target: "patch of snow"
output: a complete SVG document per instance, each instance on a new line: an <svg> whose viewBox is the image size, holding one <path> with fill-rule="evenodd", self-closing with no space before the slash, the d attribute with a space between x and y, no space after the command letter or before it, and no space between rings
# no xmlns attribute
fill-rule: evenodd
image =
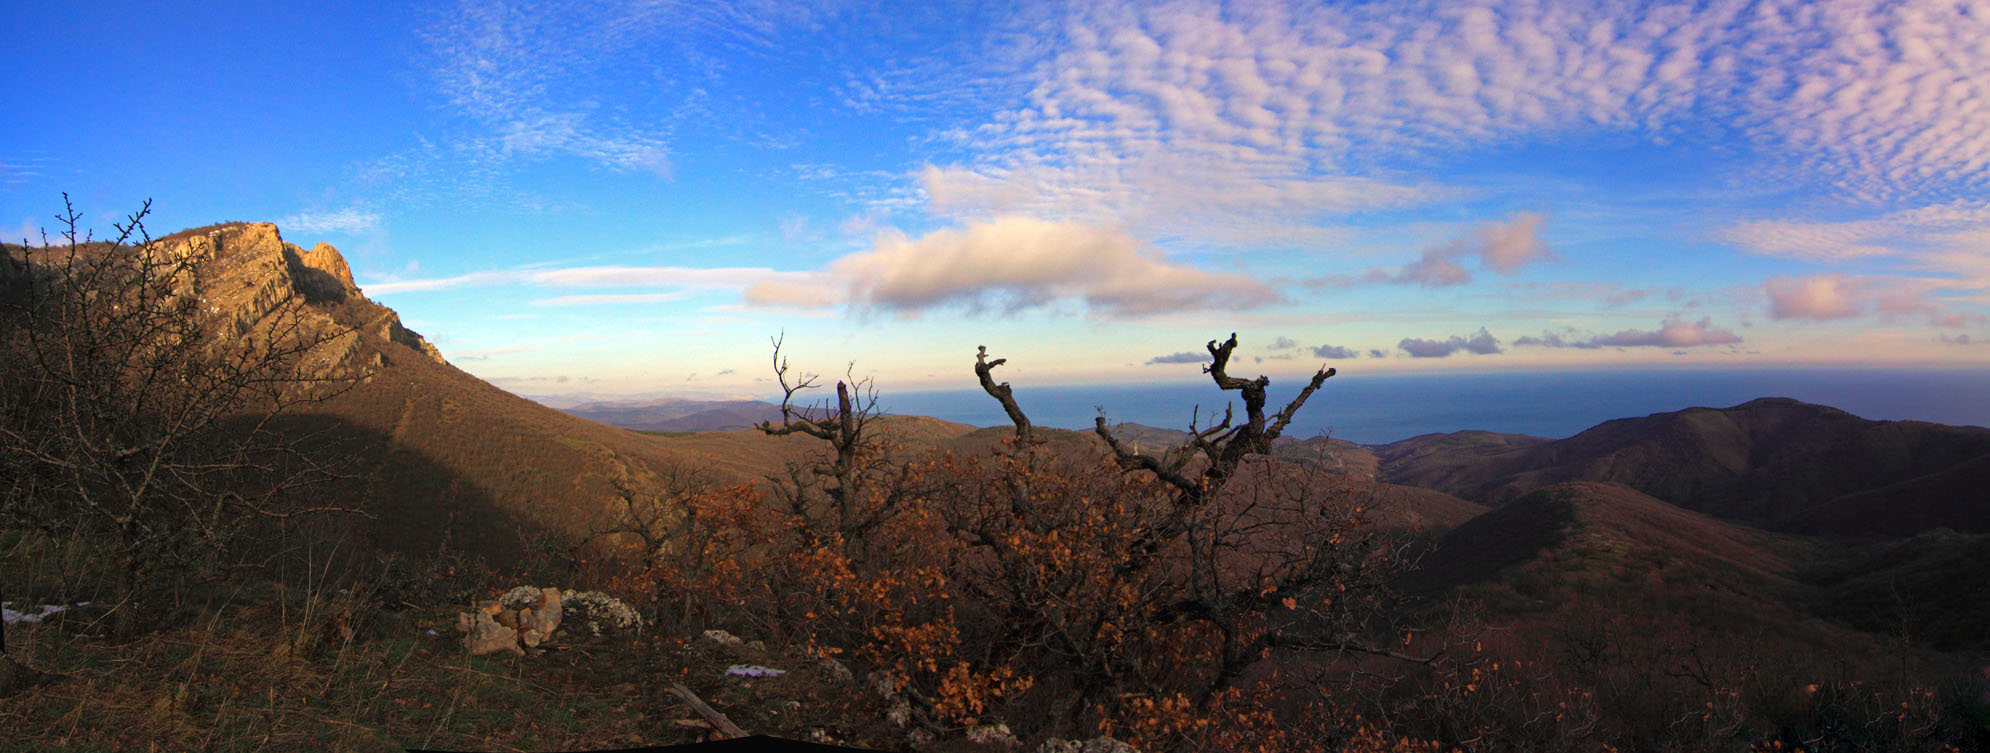
<svg viewBox="0 0 1990 753"><path fill-rule="evenodd" d="M37 612L22 612L9 608L13 602L0 603L0 621L7 624L22 623L39 623L47 618L68 608L61 605L39 605ZM84 602L74 606L87 606L88 602Z"/></svg>
<svg viewBox="0 0 1990 753"><path fill-rule="evenodd" d="M740 664L729 667L725 676L750 677L776 677L786 674L786 671L762 666Z"/></svg>

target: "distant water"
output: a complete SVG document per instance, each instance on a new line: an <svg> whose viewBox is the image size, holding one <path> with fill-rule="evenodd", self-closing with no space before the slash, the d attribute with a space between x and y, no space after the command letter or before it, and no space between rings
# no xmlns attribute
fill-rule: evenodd
<svg viewBox="0 0 1990 753"><path fill-rule="evenodd" d="M1297 414L1285 435L1303 439L1321 434L1365 444L1387 443L1422 434L1477 429L1562 439L1606 420L1699 407L1728 407L1761 397L1788 397L1838 408L1869 419L1910 419L1957 425L1990 425L1990 369L1789 369L1711 370L1671 369L1373 375L1342 374L1329 380ZM1195 405L1220 417L1226 400L1236 397L1205 382L1194 385L1107 385L1072 387L1014 387L1019 402L1035 424L1061 428L1088 429L1101 406L1111 421L1186 429ZM1005 425L1009 422L994 399L977 390L883 394L880 401L890 413L924 415L979 426ZM1267 414L1281 406L1303 385L1293 380L1273 380Z"/></svg>

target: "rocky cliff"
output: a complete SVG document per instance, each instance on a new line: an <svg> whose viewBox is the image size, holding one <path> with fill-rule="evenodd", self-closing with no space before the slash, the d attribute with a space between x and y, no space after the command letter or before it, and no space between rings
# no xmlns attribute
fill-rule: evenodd
<svg viewBox="0 0 1990 753"><path fill-rule="evenodd" d="M233 337L321 337L327 340L313 350L304 367L308 376L325 377L343 373L370 373L401 353L444 363L441 354L420 335L402 326L396 313L365 298L354 283L349 268L341 254L329 244L319 243L309 251L282 239L278 227L269 223L233 223L202 232L169 236L163 243L167 254L201 259L197 288L209 313L219 320L222 331ZM363 347L369 337L375 347Z"/></svg>

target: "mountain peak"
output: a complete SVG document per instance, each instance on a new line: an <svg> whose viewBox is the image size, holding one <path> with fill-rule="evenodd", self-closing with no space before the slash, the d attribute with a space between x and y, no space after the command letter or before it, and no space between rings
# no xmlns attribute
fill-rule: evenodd
<svg viewBox="0 0 1990 753"><path fill-rule="evenodd" d="M401 325L397 312L366 299L353 281L348 264L332 245L320 242L308 251L283 239L277 225L265 222L232 222L170 234L159 241L168 253L183 256L198 254L205 258L202 296L216 314L227 318L236 336L267 328L279 316L296 315L311 331L332 332L352 328L375 338L374 348L390 353L402 346L439 363L445 362L438 350L418 334ZM329 368L361 358L357 339L334 336L340 355L327 354Z"/></svg>

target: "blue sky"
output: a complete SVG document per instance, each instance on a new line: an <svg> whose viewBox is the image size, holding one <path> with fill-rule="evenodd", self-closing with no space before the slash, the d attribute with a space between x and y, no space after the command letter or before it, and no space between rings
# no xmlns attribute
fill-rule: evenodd
<svg viewBox="0 0 1990 753"><path fill-rule="evenodd" d="M367 295L396 309L459 366L517 392L766 394L768 337L783 332L798 369L875 375L884 389L970 388L974 346L1011 358L1008 379L1040 384L1193 380L1201 342L1238 331L1250 369L1289 379L1329 362L1344 371L1493 370L1575 366L1990 365L1990 3L1761 1L1663 5L1626 2L883 4L840 3L200 4L180 8L44 2L10 9L17 44L0 87L17 112L0 125L0 227L10 240L38 233L68 191L98 228L153 197L155 232L224 220L275 221L289 241L339 247Z"/></svg>

